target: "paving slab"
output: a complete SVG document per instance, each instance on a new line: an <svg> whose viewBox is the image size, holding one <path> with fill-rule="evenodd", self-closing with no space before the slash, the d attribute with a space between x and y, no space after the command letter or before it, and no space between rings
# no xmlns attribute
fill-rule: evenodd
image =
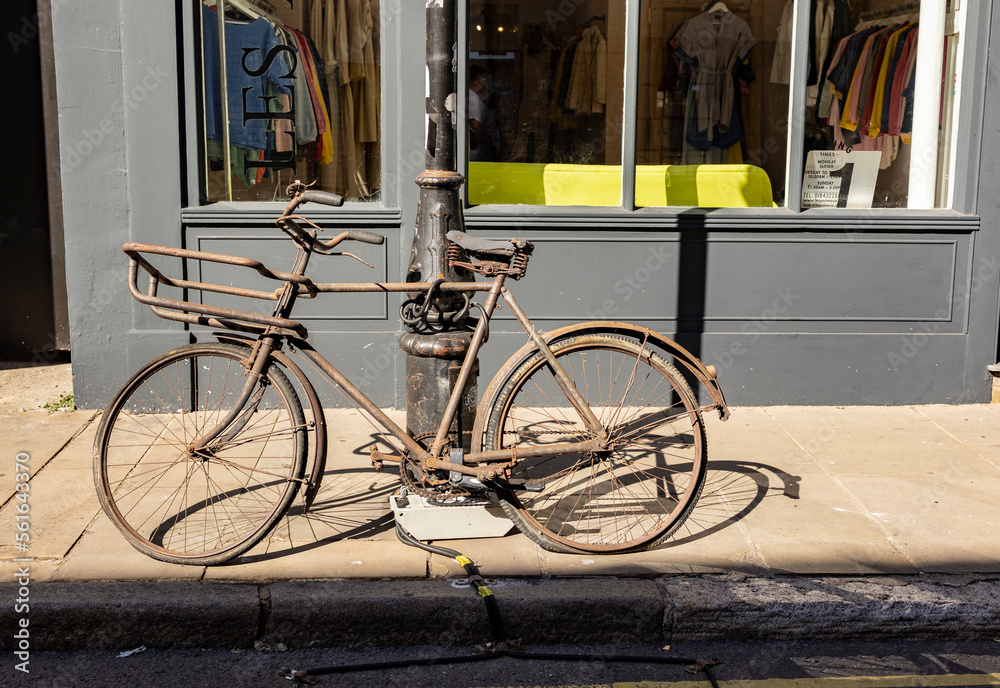
<svg viewBox="0 0 1000 688"><path fill-rule="evenodd" d="M56 581L116 581L183 580L199 580L204 573L204 567L194 566L182 566L154 560L134 549L102 511L83 533L79 540L64 558L53 577Z"/></svg>
<svg viewBox="0 0 1000 688"><path fill-rule="evenodd" d="M843 477L844 484L882 521L884 529L920 570L927 572L1000 572L1000 540L996 535L996 527L1000 522L1000 504L996 498L1000 493L1000 478L990 475L937 477L909 476L860 478L856 477Z"/></svg>
<svg viewBox="0 0 1000 688"><path fill-rule="evenodd" d="M915 411L932 422L999 471L1000 469L1000 409L1000 404L980 404L976 405L946 406L940 405L915 407Z"/></svg>
<svg viewBox="0 0 1000 688"><path fill-rule="evenodd" d="M100 509L94 485L91 448L96 432L96 424L90 424L75 440L64 448L55 459L46 464L30 478L28 505L30 520L28 551L30 556L42 558L60 558L68 553L83 531L92 521ZM0 511L0 529L6 533L13 533L15 521L23 504L20 500L11 500ZM13 542L0 542L0 559L9 559L25 555L15 548Z"/></svg>
<svg viewBox="0 0 1000 688"><path fill-rule="evenodd" d="M0 561L0 581L12 581L19 576L25 567L29 568L29 573L32 583L48 582L54 579L57 568L62 563L62 559L45 559L26 557L27 561L4 560Z"/></svg>
<svg viewBox="0 0 1000 688"><path fill-rule="evenodd" d="M204 579L210 581L244 581L265 582L298 579L414 579L427 577L427 552L406 546L395 540L340 540L332 542L306 544L296 551L281 550L275 553L264 553L259 545L244 555L222 566L207 567L204 572Z"/></svg>
<svg viewBox="0 0 1000 688"><path fill-rule="evenodd" d="M843 475L883 476L910 475L933 472L943 456L948 456L951 464L957 467L971 467L982 462L980 457L945 432L928 418L919 414L911 407L856 407L770 407L766 409L799 445L822 467Z"/></svg>
<svg viewBox="0 0 1000 688"><path fill-rule="evenodd" d="M29 455L28 463L33 474L39 470L77 434L95 419L97 412L93 411L51 412L34 411L21 413L0 413L0 484L0 504L6 503L14 493L14 475L15 455L22 452Z"/></svg>
<svg viewBox="0 0 1000 688"><path fill-rule="evenodd" d="M783 466L790 464L811 462L811 458L788 436L767 409L760 407L742 407L735 409L728 420L722 421L715 412L704 415L708 440L708 455L710 462L726 461L733 462L746 462L768 466L779 463Z"/></svg>
<svg viewBox="0 0 1000 688"><path fill-rule="evenodd" d="M741 521L753 542L779 545L785 543L815 543L857 541L869 543L884 540L883 534L834 479L817 467L804 465L799 466L798 493L793 497L787 496L776 487L762 501L760 507L752 510Z"/></svg>
<svg viewBox="0 0 1000 688"><path fill-rule="evenodd" d="M738 522L728 519L718 519L713 511L711 519L699 514L700 502L688 520L670 539L653 549L643 552L615 555L591 555L561 554L540 550L544 574L555 576L629 576L648 577L666 575L720 573L734 570L761 573L766 569L763 559Z"/></svg>
<svg viewBox="0 0 1000 688"><path fill-rule="evenodd" d="M488 576L521 577L538 577L544 574L542 564L543 550L521 533L514 533L503 537L493 538L443 540L433 541L431 544L455 550L465 555L474 561L481 571L488 572ZM465 577L466 571L454 559L432 554L429 558L429 574L433 577Z"/></svg>
<svg viewBox="0 0 1000 688"><path fill-rule="evenodd" d="M887 540L869 543L847 540L826 542L759 543L759 548L769 571L775 574L814 575L864 575L915 574L920 572L920 568L900 549Z"/></svg>
<svg viewBox="0 0 1000 688"><path fill-rule="evenodd" d="M398 473L387 471L375 472L370 466L366 468L350 469L342 468L328 469L325 473L321 490L308 511L305 512L301 494L289 511L287 516L270 537L290 543L289 548L305 542L322 542L343 539L394 539L388 497L399 489Z"/></svg>

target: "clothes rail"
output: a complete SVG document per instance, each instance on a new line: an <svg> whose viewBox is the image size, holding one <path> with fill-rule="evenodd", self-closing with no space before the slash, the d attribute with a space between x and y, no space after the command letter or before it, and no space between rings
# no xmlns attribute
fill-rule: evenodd
<svg viewBox="0 0 1000 688"><path fill-rule="evenodd" d="M920 8L920 3L909 3L898 5L891 7L868 11L859 13L858 17L860 21L866 21L871 19L918 11Z"/></svg>

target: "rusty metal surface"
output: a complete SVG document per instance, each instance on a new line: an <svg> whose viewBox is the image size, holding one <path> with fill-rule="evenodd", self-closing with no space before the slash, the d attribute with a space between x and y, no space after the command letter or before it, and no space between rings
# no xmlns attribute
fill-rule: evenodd
<svg viewBox="0 0 1000 688"><path fill-rule="evenodd" d="M312 466L304 494L304 513L308 512L320 488L326 465L328 433L325 416L320 399L311 381L301 368L282 351L275 349L270 354L278 363L293 374L303 388L309 407L313 412L313 426L311 430L313 459ZM213 336L220 341L252 348L258 339L229 332L212 332Z"/></svg>
<svg viewBox="0 0 1000 688"><path fill-rule="evenodd" d="M151 307L157 315L164 318L197 324L205 324L218 327L229 328L228 321L247 322L268 327L273 327L302 338L307 336L307 330L301 323L289 319L262 315L255 313L156 296L158 280L154 275L150 274L148 292L144 295L138 288L137 281L139 263L130 259L128 284L130 293L137 301ZM202 319L192 313L215 317L208 319Z"/></svg>
<svg viewBox="0 0 1000 688"><path fill-rule="evenodd" d="M711 371L703 363L674 341L650 329L628 323L609 321L594 321L569 325L540 335L548 344L579 334L601 332L626 335L641 340L645 339L656 347L670 354L695 376L705 386L712 398L714 404L706 410L717 409L722 419L728 420L730 413L720 386ZM473 450L478 449L485 432L486 415L500 389L513 372L531 355L539 348L530 340L511 356L497 372L483 394L477 414L477 421L473 431Z"/></svg>
<svg viewBox="0 0 1000 688"><path fill-rule="evenodd" d="M428 169L419 174L414 181L420 186L439 188L454 189L459 189L464 181L464 176L458 172L447 170L434 170Z"/></svg>
<svg viewBox="0 0 1000 688"><path fill-rule="evenodd" d="M422 357L429 357L447 359L463 359L468 351L472 336L472 332L448 332L429 337L412 333L405 333L399 337L398 343L401 349L408 355Z"/></svg>
<svg viewBox="0 0 1000 688"><path fill-rule="evenodd" d="M140 253L148 253L234 265L253 269L265 277L280 281L286 281L305 284L311 284L311 280L303 275L270 270L258 260L227 255L162 246L129 242L123 245L122 250L132 258L142 263L147 270L154 274L159 272L143 258Z"/></svg>
<svg viewBox="0 0 1000 688"><path fill-rule="evenodd" d="M452 471L486 480L502 479L507 468L524 458L603 449L600 423L553 357L549 344L584 332L606 332L635 338L669 354L707 388L721 417L730 414L713 369L705 365L677 343L649 329L627 323L602 321L570 325L542 335L503 285L508 276L516 279L524 275L531 245L517 245L506 263L500 255L481 262L444 238L447 229L463 223L453 184L461 184L461 175L447 170L430 170L421 175L423 222L418 222L417 234L433 240L418 247L416 235L408 277L416 281L396 283L314 283L304 274L312 252L325 253L346 239L374 242L379 236L344 232L325 242L318 240L318 227L301 217L290 215L301 199L293 198L278 223L301 247L292 272L273 271L255 259L130 242L122 247L129 257L129 289L135 299L163 318L243 332L252 336L216 334L250 347L256 373L272 358L293 373L304 389L315 418L315 454L306 495L307 505L318 490L325 466L326 428L318 395L306 374L280 350L280 337L287 337L289 342L404 446L407 458L426 471ZM322 293L374 293L414 293L435 304L443 328L411 331L400 337L399 345L407 354L407 429L402 429L306 341L306 327L288 317L297 298L310 298ZM510 373L538 350L547 358L566 397L598 436L587 442L479 452L488 408ZM478 353L487 338L489 322L502 294L530 341L510 358L489 385L481 403L477 405ZM220 263L250 269L265 277L282 283L272 292L172 278L150 263L143 254ZM176 288L240 296L276 302L273 316L157 296L160 284ZM463 323L469 309L468 292L489 292L473 333ZM448 450L464 448L466 465L448 460ZM146 294L138 287L139 267L149 274ZM448 321L445 309L464 302L456 317ZM489 282L474 282L473 272L492 276ZM428 450L413 437L434 437ZM384 459L400 460L373 452L376 465ZM316 229L303 229L294 218Z"/></svg>

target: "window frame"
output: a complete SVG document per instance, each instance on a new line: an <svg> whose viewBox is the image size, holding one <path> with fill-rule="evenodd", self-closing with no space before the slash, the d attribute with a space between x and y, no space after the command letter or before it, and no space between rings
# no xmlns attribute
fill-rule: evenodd
<svg viewBox="0 0 1000 688"><path fill-rule="evenodd" d="M621 198L618 206L472 205L463 197L465 212L474 224L520 225L530 220L542 220L556 224L571 221L578 226L582 215L595 225L627 221L643 225L656 223L672 216L676 228L705 225L705 218L711 213L725 224L746 221L755 226L755 219L787 220L789 216L800 219L815 218L818 224L829 224L832 217L845 220L860 217L875 219L904 217L919 221L931 214L943 220L976 212L975 192L979 153L975 146L976 132L982 130L981 103L986 76L978 73L974 87L964 69L966 55L976 55L980 45L987 45L988 3L979 4L978 22L970 23L969 10L961 0L954 0L954 28L960 39L956 63L956 102L948 161L945 172L951 179L945 207L929 209L903 208L826 209L802 207L801 196L804 170L805 122L808 52L810 16L810 0L793 0L792 68L789 86L788 123L785 166L785 194L782 206L751 208L709 208L698 206L663 206L638 208L635 203L638 82L642 0L625 0L625 47ZM469 58L468 3L458 3L458 46L463 46L458 55L457 90L467 96L458 99L457 168L469 178L467 101ZM975 103L964 102L974 91L979 95ZM979 32L969 32L969 26L980 26Z"/></svg>
<svg viewBox="0 0 1000 688"><path fill-rule="evenodd" d="M181 28L180 53L182 76L179 88L182 147L182 188L181 221L186 224L271 223L285 205L284 201L206 201L203 194L203 134L200 113L202 90L200 63L201 36L197 10L202 0L187 0L179 4ZM400 76L400 59L399 22L389 21L388 10L394 3L381 0L379 4L379 61L381 96L380 102L381 190L378 201L347 201L339 210L318 206L310 210L310 216L321 225L333 221L377 225L402 220L397 157L400 149L397 123L400 117L399 100L383 97L390 89L398 91Z"/></svg>

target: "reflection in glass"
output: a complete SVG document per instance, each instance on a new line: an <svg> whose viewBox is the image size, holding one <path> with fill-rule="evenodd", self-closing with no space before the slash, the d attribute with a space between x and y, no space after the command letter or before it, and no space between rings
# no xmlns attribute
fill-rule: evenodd
<svg viewBox="0 0 1000 688"><path fill-rule="evenodd" d="M263 0L226 0L224 29L220 32L216 0L199 3L201 35L203 200L269 201L280 198L290 180L317 181L316 188L334 192L354 200L376 200L381 185L380 138L379 0L309 0L271 4Z"/></svg>
<svg viewBox="0 0 1000 688"><path fill-rule="evenodd" d="M937 157L937 167L922 171L914 168L915 160L934 159L914 149L913 145L938 147L938 141L914 142L912 138L917 77L916 64L920 2L893 3L874 0L862 3L839 0L819 0L812 15L811 54L822 69L810 72L806 120L806 174L803 186L803 207L887 208L908 206L910 175L915 171L932 175L937 181L937 207L947 206L948 143L951 137L951 116L954 106L954 89L944 89L939 140L946 150ZM957 35L945 36L948 82L958 83L953 59L957 52ZM931 76L938 83L940 74Z"/></svg>
<svg viewBox="0 0 1000 688"><path fill-rule="evenodd" d="M771 206L784 200L790 46L782 44L782 0L738 0L734 2L679 3L668 0L644 0L641 10L636 158L636 205L641 206Z"/></svg>
<svg viewBox="0 0 1000 688"><path fill-rule="evenodd" d="M620 205L625 2L609 0L543 0L473 1L469 10L469 199L472 204Z"/></svg>

